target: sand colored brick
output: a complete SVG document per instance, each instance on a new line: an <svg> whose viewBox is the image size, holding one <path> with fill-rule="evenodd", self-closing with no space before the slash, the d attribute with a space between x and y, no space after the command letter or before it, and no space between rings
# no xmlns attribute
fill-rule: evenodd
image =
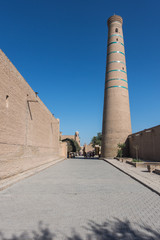
<svg viewBox="0 0 160 240"><path fill-rule="evenodd" d="M129 144L129 148L130 156L134 158L138 157L139 158L144 160L155 161L159 161L160 163L160 125L154 127L129 135L128 138Z"/></svg>
<svg viewBox="0 0 160 240"><path fill-rule="evenodd" d="M79 145L80 147L80 138L79 133L77 130L74 135L62 135L62 133L61 131L60 138L62 140L64 140L68 138L68 139L72 139L76 141Z"/></svg>
<svg viewBox="0 0 160 240"><path fill-rule="evenodd" d="M0 49L0 164L2 165L10 166L14 165L14 172L33 167L54 159L60 156L62 144L59 143L59 121L51 113L36 94L2 51ZM4 171L0 176L2 177L6 175L5 169L2 170Z"/></svg>
<svg viewBox="0 0 160 240"><path fill-rule="evenodd" d="M111 158L117 155L117 144L125 142L129 134L131 134L131 128L130 111L129 102L128 87L126 65L124 43L122 25L123 21L120 16L115 15L108 18L108 36L107 59L106 69L105 86L104 101L103 118L102 141L102 157L107 158Z"/></svg>

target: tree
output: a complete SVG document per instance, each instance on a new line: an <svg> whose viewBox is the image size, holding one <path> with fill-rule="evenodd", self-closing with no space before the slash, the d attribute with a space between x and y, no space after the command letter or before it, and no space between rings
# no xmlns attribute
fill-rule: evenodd
<svg viewBox="0 0 160 240"><path fill-rule="evenodd" d="M74 143L76 147L76 152L78 152L82 149L81 148L78 143L78 142L74 140Z"/></svg>
<svg viewBox="0 0 160 240"><path fill-rule="evenodd" d="M100 132L96 134L98 135L96 136L94 136L91 141L92 146L95 147L95 145L97 145L101 146L102 137L102 133Z"/></svg>
<svg viewBox="0 0 160 240"><path fill-rule="evenodd" d="M118 146L118 150L117 155L118 157L122 157L124 153L124 150L126 146L125 143L120 143L116 146Z"/></svg>
<svg viewBox="0 0 160 240"><path fill-rule="evenodd" d="M140 146L136 145L134 147L136 151L136 160L138 160L138 153L139 147Z"/></svg>
<svg viewBox="0 0 160 240"><path fill-rule="evenodd" d="M80 147L78 143L73 139L65 138L67 139L62 140L62 142L67 142L67 152L76 152L80 151L81 148Z"/></svg>

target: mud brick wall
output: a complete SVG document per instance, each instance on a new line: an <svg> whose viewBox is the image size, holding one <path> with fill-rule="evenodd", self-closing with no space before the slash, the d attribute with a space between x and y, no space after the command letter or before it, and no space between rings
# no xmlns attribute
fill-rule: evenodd
<svg viewBox="0 0 160 240"><path fill-rule="evenodd" d="M129 135L128 139L129 143L129 148L130 156L134 158L136 158L136 150L138 154L138 158L145 160L156 161L160 161L160 125L154 127Z"/></svg>
<svg viewBox="0 0 160 240"><path fill-rule="evenodd" d="M55 118L32 89L3 52L0 49L0 162L8 161L11 162L17 159L21 159L21 163L22 162L29 159L34 159L35 165L39 164L48 160L59 156L61 151L60 152L59 135L59 120Z"/></svg>

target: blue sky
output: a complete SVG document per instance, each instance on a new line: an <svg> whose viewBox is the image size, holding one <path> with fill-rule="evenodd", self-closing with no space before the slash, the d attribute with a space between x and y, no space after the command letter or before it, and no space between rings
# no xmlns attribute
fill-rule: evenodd
<svg viewBox="0 0 160 240"><path fill-rule="evenodd" d="M60 128L63 134L73 134L78 130L80 134L82 144L85 142L89 143L92 137L102 130L102 118L104 91L107 37L107 19L115 13L123 17L124 22L123 26L126 56L129 88L132 128L133 133L134 132L160 124L160 11L160 1L136 0L133 1L125 0L118 1L95 0L0 0L0 47L16 67L33 89L39 93L39 96L56 118L60 118Z"/></svg>

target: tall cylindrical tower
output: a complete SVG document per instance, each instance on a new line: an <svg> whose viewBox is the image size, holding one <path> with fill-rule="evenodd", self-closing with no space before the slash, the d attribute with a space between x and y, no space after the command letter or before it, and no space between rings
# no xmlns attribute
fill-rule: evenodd
<svg viewBox="0 0 160 240"><path fill-rule="evenodd" d="M130 109L129 104L128 85L127 78L126 65L123 34L122 27L123 21L121 17L117 15L113 15L108 20L108 34L107 57L106 71L105 84L104 105L103 114L103 118L102 141L102 158L111 158L117 155L117 144L124 143L130 133L131 135L131 130Z"/></svg>

